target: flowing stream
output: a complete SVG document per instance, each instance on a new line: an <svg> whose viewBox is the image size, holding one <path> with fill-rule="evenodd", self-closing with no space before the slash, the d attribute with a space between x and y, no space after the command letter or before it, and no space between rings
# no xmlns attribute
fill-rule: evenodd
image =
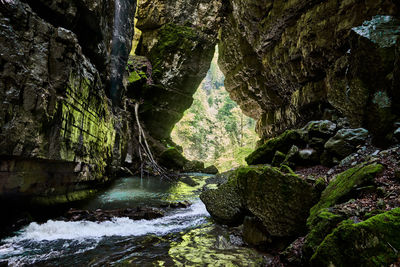
<svg viewBox="0 0 400 267"><path fill-rule="evenodd" d="M186 208L182 208L169 210L164 217L151 220L139 220L135 221L128 218L114 218L109 221L98 222L49 220L43 223L34 222L16 232L15 235L2 240L0 244L0 263L7 263L11 266L33 265L46 266L99 266L110 265L123 266L127 265L138 266L256 266L264 264L265 257L254 250L244 247L240 237L232 230L215 224L210 220L209 215L203 203L199 200L198 195L205 182L206 177L193 174L192 179L197 183L194 187L182 182L170 183L153 177L145 178L132 177L119 179L106 191L86 203L82 204L79 208L91 210L102 209L111 209L144 206L157 206L161 204L187 200L194 204Z"/></svg>

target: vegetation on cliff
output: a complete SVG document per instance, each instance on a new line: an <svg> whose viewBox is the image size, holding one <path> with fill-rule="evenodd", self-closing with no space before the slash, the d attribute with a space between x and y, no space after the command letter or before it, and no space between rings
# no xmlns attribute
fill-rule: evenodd
<svg viewBox="0 0 400 267"><path fill-rule="evenodd" d="M171 136L175 142L182 147L185 157L192 160L199 160L204 162L208 165L215 165L220 171L224 171L245 164L244 158L254 149L257 138L257 136L254 130L255 126L255 121L244 115L236 103L230 99L229 94L225 91L224 84L224 77L217 64L218 52L217 48L208 73L193 97L194 99L192 106L185 112L183 118L176 124Z"/></svg>

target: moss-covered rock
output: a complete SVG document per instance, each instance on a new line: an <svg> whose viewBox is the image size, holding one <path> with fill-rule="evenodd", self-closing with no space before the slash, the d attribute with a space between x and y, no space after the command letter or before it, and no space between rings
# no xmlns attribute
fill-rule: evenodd
<svg viewBox="0 0 400 267"><path fill-rule="evenodd" d="M286 157L287 156L283 153L279 151L276 151L272 161L272 166L275 166L276 167L281 165L284 161Z"/></svg>
<svg viewBox="0 0 400 267"><path fill-rule="evenodd" d="M332 213L327 210L323 209L318 212L316 216L310 221L309 225L310 231L307 235L302 249L304 254L305 258L309 259L312 256L316 249L328 234L330 234L335 227L344 219L343 216Z"/></svg>
<svg viewBox="0 0 400 267"><path fill-rule="evenodd" d="M183 170L187 172L202 172L204 169L204 163L200 161L194 160L190 161L189 161L184 165Z"/></svg>
<svg viewBox="0 0 400 267"><path fill-rule="evenodd" d="M201 171L204 173L209 174L218 174L219 170L213 165L212 165L210 166L209 166L205 168L203 168L205 169Z"/></svg>
<svg viewBox="0 0 400 267"><path fill-rule="evenodd" d="M335 179L330 182L326 189L322 192L321 197L319 201L316 205L311 208L310 213L310 217L306 220L309 226L318 214L321 209L330 207L344 200L352 190L354 188L362 185L368 182L372 182L375 176L383 170L383 166L379 164L374 164L366 165L365 163L357 166L353 168L347 170L337 175Z"/></svg>
<svg viewBox="0 0 400 267"><path fill-rule="evenodd" d="M308 216L308 208L312 206L316 200L316 194L312 186L293 173L283 173L276 168L268 166L254 166L252 167L244 167L238 168L234 174L229 176L229 181L215 190L207 191L201 194L201 198L211 215L220 221L232 223L233 221L237 222L238 214L242 214L245 211L252 214L258 218L262 224L266 232L273 236L282 237L293 236L305 230L305 223ZM236 218L229 220L226 218Z"/></svg>
<svg viewBox="0 0 400 267"><path fill-rule="evenodd" d="M189 162L175 147L171 147L162 152L159 158L159 163L163 166L170 169L179 170L183 170L186 164L190 163Z"/></svg>
<svg viewBox="0 0 400 267"><path fill-rule="evenodd" d="M230 182L221 185L218 189L212 190L208 190L204 192L200 195L200 198L206 206L207 210L215 220L221 223L229 225L240 225L243 221L245 214L245 210L243 204L242 198L237 188L234 183Z"/></svg>
<svg viewBox="0 0 400 267"><path fill-rule="evenodd" d="M262 166L258 167L240 167L237 171L236 183L243 198L245 207L253 214L260 219L267 231L270 235L279 237L295 235L305 230L305 223L308 216L308 211L307 207L311 207L316 202L316 194L312 186L294 174L288 173L283 173L276 168L268 166Z"/></svg>
<svg viewBox="0 0 400 267"><path fill-rule="evenodd" d="M254 151L253 153L246 157L246 161L249 165L264 164L271 163L276 152L276 151L280 151L282 153L287 153L293 145L298 145L303 143L301 136L298 131L294 130L288 130L276 138L270 139L265 143Z"/></svg>
<svg viewBox="0 0 400 267"><path fill-rule="evenodd" d="M400 207L373 217L363 222L358 223L354 223L350 220L345 221L324 239L310 260L311 266L387 266L397 260L399 256L400 242Z"/></svg>

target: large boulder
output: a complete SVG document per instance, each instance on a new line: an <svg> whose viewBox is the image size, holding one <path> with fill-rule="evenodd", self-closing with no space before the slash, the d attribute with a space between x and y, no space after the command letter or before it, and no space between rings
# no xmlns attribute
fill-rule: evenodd
<svg viewBox="0 0 400 267"><path fill-rule="evenodd" d="M245 214L245 210L243 204L242 198L236 186L232 182L228 182L220 186L215 190L208 190L204 192L200 195L200 198L206 206L207 210L212 216L215 220L221 223L229 225L240 225L243 221Z"/></svg>
<svg viewBox="0 0 400 267"><path fill-rule="evenodd" d="M343 222L330 234L329 234L319 246L310 260L311 266L388 266L392 263L398 260L398 250L400 247L400 207L375 216L365 221L358 223L348 220Z"/></svg>
<svg viewBox="0 0 400 267"><path fill-rule="evenodd" d="M283 173L276 168L268 166L260 166L256 167L242 167L237 170L235 174L229 177L229 181L215 190L210 190L201 194L201 198L211 215L218 220L232 222L232 218L236 218L245 211L257 217L269 235L277 237L285 237L294 235L305 230L305 223L308 216L308 209L316 202L316 194L313 187L293 173ZM226 214L230 214L230 220L226 220ZM242 221L235 221L238 223Z"/></svg>
<svg viewBox="0 0 400 267"><path fill-rule="evenodd" d="M243 167L238 169L236 178L238 187L243 198L246 209L260 219L268 233L273 236L283 237L284 236L291 236L303 231L305 228L305 223L308 216L308 207L310 207L316 202L316 195L312 186L296 175L283 173L276 168L268 166L263 167Z"/></svg>

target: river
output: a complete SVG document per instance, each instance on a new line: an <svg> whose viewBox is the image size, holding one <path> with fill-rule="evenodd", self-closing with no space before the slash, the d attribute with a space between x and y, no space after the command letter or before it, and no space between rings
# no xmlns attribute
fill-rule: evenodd
<svg viewBox="0 0 400 267"><path fill-rule="evenodd" d="M44 266L195 266L256 266L265 265L266 257L252 249L245 247L237 230L218 225L212 222L204 205L199 199L198 195L208 176L192 174L191 179L197 184L193 187L181 181L172 183L153 177L142 178L137 177L123 178L119 179L108 189L87 202L80 204L79 209L95 210L99 208L104 210L142 206L157 206L161 204L182 201L189 201L193 204L187 208L169 209L163 218L148 220L133 220L121 217L104 222L48 220L42 223L33 222L22 228L11 236L2 240L0 244L0 265L19 266L27 265Z"/></svg>

